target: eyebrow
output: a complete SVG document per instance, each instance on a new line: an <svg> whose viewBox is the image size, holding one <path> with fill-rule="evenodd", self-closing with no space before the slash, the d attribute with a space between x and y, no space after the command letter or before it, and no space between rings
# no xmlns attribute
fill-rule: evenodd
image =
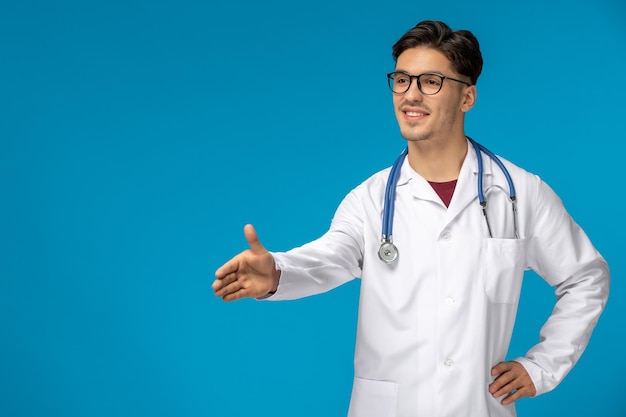
<svg viewBox="0 0 626 417"><path fill-rule="evenodd" d="M433 74L440 75L446 77L447 77L443 72L435 70L431 70L433 71L426 71L416 75L429 74ZM411 75L415 75L410 72L402 69L397 68L393 71L396 72L400 72L405 73Z"/></svg>

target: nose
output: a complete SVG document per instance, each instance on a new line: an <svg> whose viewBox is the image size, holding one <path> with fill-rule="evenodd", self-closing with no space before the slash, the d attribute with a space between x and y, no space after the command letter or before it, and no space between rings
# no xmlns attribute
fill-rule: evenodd
<svg viewBox="0 0 626 417"><path fill-rule="evenodd" d="M412 102L421 102L423 98L423 94L420 90L418 85L418 81L417 79L413 79L411 84L410 84L409 88L404 94L406 100Z"/></svg>

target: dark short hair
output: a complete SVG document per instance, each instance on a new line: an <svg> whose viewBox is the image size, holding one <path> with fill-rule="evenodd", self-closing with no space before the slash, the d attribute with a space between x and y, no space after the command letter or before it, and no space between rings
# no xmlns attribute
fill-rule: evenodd
<svg viewBox="0 0 626 417"><path fill-rule="evenodd" d="M442 22L426 20L419 23L403 35L392 47L392 54L395 62L401 53L408 49L421 46L432 48L444 54L452 63L456 71L460 74L469 77L472 84L476 84L478 78L482 70L483 62L477 38L470 31L464 30L458 30L454 31L446 24Z"/></svg>

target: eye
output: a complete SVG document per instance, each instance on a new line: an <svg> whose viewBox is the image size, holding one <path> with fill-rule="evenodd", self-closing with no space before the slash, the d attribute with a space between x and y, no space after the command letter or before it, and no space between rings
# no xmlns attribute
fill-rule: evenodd
<svg viewBox="0 0 626 417"><path fill-rule="evenodd" d="M440 86L442 82L441 77L434 75L426 74L422 76L421 83L426 86L434 87L438 87Z"/></svg>
<svg viewBox="0 0 626 417"><path fill-rule="evenodd" d="M402 85L410 83L410 77L407 76L407 75L399 73L395 73L397 74L394 74L394 82L399 85Z"/></svg>

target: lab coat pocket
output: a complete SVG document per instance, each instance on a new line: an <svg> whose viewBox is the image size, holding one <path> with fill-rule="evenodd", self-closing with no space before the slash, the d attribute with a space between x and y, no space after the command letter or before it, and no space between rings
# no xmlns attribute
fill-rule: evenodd
<svg viewBox="0 0 626 417"><path fill-rule="evenodd" d="M518 302L526 263L526 257L527 239L501 239L485 238L483 241L483 281L485 286L485 290L491 302L502 304L513 304Z"/></svg>
<svg viewBox="0 0 626 417"><path fill-rule="evenodd" d="M391 382L366 379L355 377L353 387L348 417L397 417L397 412L398 384Z"/></svg>

